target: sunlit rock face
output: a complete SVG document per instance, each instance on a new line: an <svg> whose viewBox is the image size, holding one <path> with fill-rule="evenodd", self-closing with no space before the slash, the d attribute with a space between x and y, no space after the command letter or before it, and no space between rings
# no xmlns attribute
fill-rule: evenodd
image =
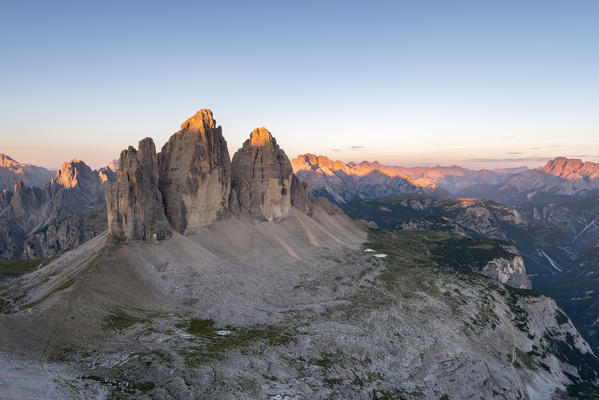
<svg viewBox="0 0 599 400"><path fill-rule="evenodd" d="M241 213L260 220L275 220L287 216L291 208L291 191L293 172L289 159L284 152L278 145L268 130L264 128L256 128L251 134L249 139L244 142L243 147L236 152L232 161L232 178L231 183L232 191L231 200L233 210L238 208Z"/></svg>
<svg viewBox="0 0 599 400"><path fill-rule="evenodd" d="M154 142L150 137L139 142L138 150L131 147L121 152L117 177L117 182L106 184L106 201L109 233L112 238L118 240L159 240L168 237L170 233L170 228L164 210L161 194L158 187L159 174L158 159Z"/></svg>
<svg viewBox="0 0 599 400"><path fill-rule="evenodd" d="M41 186L45 183L49 182L55 174L55 172L44 168L28 164L17 162L7 155L0 153L0 191L5 189L12 190L16 182L21 181L27 186Z"/></svg>
<svg viewBox="0 0 599 400"><path fill-rule="evenodd" d="M173 228L181 233L192 233L202 227L209 225L227 213L230 193L231 171L231 163L226 141L223 137L221 127L217 125L210 110L201 110L181 125L181 130L174 134L163 147L159 155L160 177L160 185L167 217Z"/></svg>
<svg viewBox="0 0 599 400"><path fill-rule="evenodd" d="M552 175L570 180L582 179L586 178L591 179L599 178L599 164L591 162L584 162L579 159L570 159L563 157L558 157L553 160L548 161L543 168L543 171Z"/></svg>
<svg viewBox="0 0 599 400"><path fill-rule="evenodd" d="M77 160L72 160L72 161L63 163L62 167L57 173L55 177L52 181L56 184L60 185L66 188L72 188L79 185L81 181L92 181L97 179L94 172L83 161Z"/></svg>

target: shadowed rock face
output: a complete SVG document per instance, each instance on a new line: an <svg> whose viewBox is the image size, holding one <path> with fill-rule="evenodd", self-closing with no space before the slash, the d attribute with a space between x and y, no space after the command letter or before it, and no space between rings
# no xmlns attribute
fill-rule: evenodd
<svg viewBox="0 0 599 400"><path fill-rule="evenodd" d="M131 147L121 152L117 178L117 182L106 184L106 199L109 231L112 238L119 240L158 240L168 237L170 233L170 227L164 211L162 196L158 187L159 174L158 161L155 146L151 138L147 138L139 142L138 151Z"/></svg>
<svg viewBox="0 0 599 400"><path fill-rule="evenodd" d="M75 160L64 163L53 179L39 187L29 186L24 182L16 182L11 190L5 190L0 193L0 258L38 258L52 255L80 244L106 229L105 206L105 182L115 178L107 175L102 178L100 171L94 171L81 161ZM70 219L67 223L64 219Z"/></svg>
<svg viewBox="0 0 599 400"><path fill-rule="evenodd" d="M201 110L181 125L181 130L174 134L163 147L159 155L160 187L168 220L174 229L183 233L191 233L202 227L209 225L228 212L231 175L231 163L226 142L222 135L222 128L217 126L210 110Z"/></svg>
<svg viewBox="0 0 599 400"><path fill-rule="evenodd" d="M291 205L301 210L308 215L312 215L313 203L310 198L308 184L299 180L294 173L292 177L291 190Z"/></svg>
<svg viewBox="0 0 599 400"><path fill-rule="evenodd" d="M236 210L238 205L240 212L261 220L273 220L287 216L291 208L291 191L293 172L290 162L284 151L280 149L275 140L266 128L257 128L251 133L250 138L244 142L243 147L236 152L232 162L231 195L232 209Z"/></svg>
<svg viewBox="0 0 599 400"><path fill-rule="evenodd" d="M158 240L168 237L171 229L186 234L195 232L232 213L245 215L258 220L274 220L289 216L292 205L308 215L312 215L314 203L309 194L307 185L302 183L294 176L290 161L271 134L264 128L255 129L231 161L221 127L217 127L210 110L200 110L183 124L180 131L173 135L157 155L151 138L142 140L137 151L131 147L121 153L117 183L107 185L106 194L109 233L114 240Z"/></svg>

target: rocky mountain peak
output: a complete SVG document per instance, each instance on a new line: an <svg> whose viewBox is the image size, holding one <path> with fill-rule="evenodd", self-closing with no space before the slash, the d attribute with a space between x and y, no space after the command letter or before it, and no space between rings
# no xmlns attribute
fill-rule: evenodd
<svg viewBox="0 0 599 400"><path fill-rule="evenodd" d="M153 140L149 137L139 141L138 150L131 146L121 152L117 177L117 182L106 184L106 201L109 233L115 240L159 240L170 236L170 228L167 220L161 195L158 184L159 178L158 158Z"/></svg>
<svg viewBox="0 0 599 400"><path fill-rule="evenodd" d="M237 210L254 218L262 220L274 220L288 215L291 209L291 191L293 171L290 161L282 149L280 149L275 140L266 128L258 128L251 132L249 139L245 141L242 148L237 151L233 157L232 164L231 191L231 206L233 210Z"/></svg>
<svg viewBox="0 0 599 400"><path fill-rule="evenodd" d="M209 131L216 128L216 122L213 117L212 111L208 109L202 109L198 111L197 110L196 114L186 120L181 126L181 131L185 131L204 132Z"/></svg>
<svg viewBox="0 0 599 400"><path fill-rule="evenodd" d="M95 182L98 178L87 164L79 160L73 159L72 161L63 163L61 169L57 171L55 178L53 178L52 182L66 188L72 188L80 184L85 181L88 182Z"/></svg>
<svg viewBox="0 0 599 400"><path fill-rule="evenodd" d="M226 142L222 134L222 127L217 127L210 110L201 110L181 125L181 130L170 137L169 141L163 146L159 156L160 179L159 183L168 219L175 230L184 233L191 233L214 222L228 212L231 175L231 162Z"/></svg>
<svg viewBox="0 0 599 400"><path fill-rule="evenodd" d="M7 189L12 190L13 186L16 181L22 181L28 186L40 186L50 181L55 174L55 172L44 168L16 161L11 157L0 152L0 190Z"/></svg>
<svg viewBox="0 0 599 400"><path fill-rule="evenodd" d="M599 178L599 164L591 162L584 162L580 159L562 157L558 157L549 161L548 161L542 169L546 173L569 180L573 180L585 178Z"/></svg>
<svg viewBox="0 0 599 400"><path fill-rule="evenodd" d="M260 127L253 130L250 135L250 144L253 146L257 146L276 145L276 141L273 138L270 132L264 127Z"/></svg>
<svg viewBox="0 0 599 400"><path fill-rule="evenodd" d="M118 170L118 159L113 159L106 165L106 169L107 168L111 170L116 173Z"/></svg>
<svg viewBox="0 0 599 400"><path fill-rule="evenodd" d="M0 167L13 167L18 165L19 163L17 162L9 156L5 154L1 153L0 154Z"/></svg>

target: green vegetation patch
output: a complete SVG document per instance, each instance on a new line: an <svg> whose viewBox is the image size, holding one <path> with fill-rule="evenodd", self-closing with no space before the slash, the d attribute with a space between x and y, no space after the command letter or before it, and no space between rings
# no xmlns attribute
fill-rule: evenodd
<svg viewBox="0 0 599 400"><path fill-rule="evenodd" d="M208 320L194 319L190 321L187 331L192 334L199 335L213 335L216 330L214 321L210 319Z"/></svg>
<svg viewBox="0 0 599 400"><path fill-rule="evenodd" d="M454 271L465 272L479 272L489 261L499 258L513 259L514 254L506 250L507 243L499 240L459 237L444 233L432 231L406 230L400 230L390 231L378 229L371 229L369 233L369 240L364 247L373 248L376 252L388 254L390 265L400 263L414 265L447 267ZM392 268L388 268L388 272L379 277L387 285L392 285L396 277Z"/></svg>
<svg viewBox="0 0 599 400"><path fill-rule="evenodd" d="M575 377L571 377L574 383L592 382L599 379L599 359L591 353L582 353L575 345L574 337L567 331L565 340L555 337L546 330L544 337L547 343L548 351L554 355L560 360L576 367L580 375L580 379Z"/></svg>
<svg viewBox="0 0 599 400"><path fill-rule="evenodd" d="M454 236L442 242L438 243L432 250L432 254L435 260L441 265L463 270L480 271L486 266L489 261L500 258L512 259L515 255L504 248L508 243L497 240L457 237Z"/></svg>
<svg viewBox="0 0 599 400"><path fill-rule="evenodd" d="M14 277L35 271L40 264L45 260L41 259L27 260L15 259L8 260L0 260L0 279Z"/></svg>
<svg viewBox="0 0 599 400"><path fill-rule="evenodd" d="M555 318L558 325L566 324L567 323L569 319L568 318L560 309L556 310Z"/></svg>
<svg viewBox="0 0 599 400"><path fill-rule="evenodd" d="M104 317L103 323L104 327L110 329L121 330L126 329L136 324L150 322L148 319L131 315L126 313L121 310L115 310Z"/></svg>
<svg viewBox="0 0 599 400"><path fill-rule="evenodd" d="M228 327L221 329L217 329L213 320L205 320L193 319L188 325L187 331L199 337L194 346L178 350L185 359L188 366L193 367L215 360L223 359L229 350L236 349L243 352L248 352L252 349L260 349L263 345L274 346L283 345L288 343L293 340L297 334L296 329L288 326L266 325L257 325L246 327L236 328ZM227 331L226 334L218 335L219 330Z"/></svg>

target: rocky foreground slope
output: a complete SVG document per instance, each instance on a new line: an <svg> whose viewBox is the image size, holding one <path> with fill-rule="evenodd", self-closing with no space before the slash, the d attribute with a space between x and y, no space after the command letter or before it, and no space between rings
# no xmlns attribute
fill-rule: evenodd
<svg viewBox="0 0 599 400"><path fill-rule="evenodd" d="M157 154L151 138L142 140L137 149L130 148L121 153L117 182L105 187L110 230L24 275L0 281L0 338L0 397L40 399L115 398L192 399L268 398L273 399L333 398L484 399L546 399L556 395L573 398L599 381L599 361L563 312L550 299L532 291L511 288L470 270L473 263L482 267L503 249L494 242L473 240L434 232L367 230L324 199L313 199L288 169L289 161L266 129L254 130L231 164L213 155L223 155L221 131L203 110L196 138L165 172L161 159L177 146L166 146ZM182 140L180 131L168 143Z"/></svg>
<svg viewBox="0 0 599 400"><path fill-rule="evenodd" d="M405 229L432 230L465 237L502 239L514 245L523 258L534 288L554 298L568 313L580 331L595 351L599 351L599 328L597 321L599 298L599 280L597 276L599 266L595 261L599 239L599 197L593 197L572 202L542 204L526 203L516 208L488 200L472 199L441 199L430 196L405 195L392 198L349 202L342 207L352 217L366 220L388 229Z"/></svg>

